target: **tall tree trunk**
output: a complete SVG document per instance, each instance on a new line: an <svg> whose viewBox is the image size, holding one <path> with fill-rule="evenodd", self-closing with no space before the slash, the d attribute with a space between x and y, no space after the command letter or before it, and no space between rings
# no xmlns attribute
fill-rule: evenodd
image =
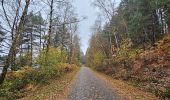
<svg viewBox="0 0 170 100"><path fill-rule="evenodd" d="M45 60L47 64L48 58L48 56L49 48L51 44L51 40L52 28L52 22L53 18L52 20L53 12L53 0L51 0L50 9L50 16L49 25L48 36L47 45L46 56Z"/></svg>
<svg viewBox="0 0 170 100"><path fill-rule="evenodd" d="M71 34L70 39L70 52L69 57L68 60L69 58L69 63L72 64L72 60L73 52L73 34Z"/></svg>
<svg viewBox="0 0 170 100"><path fill-rule="evenodd" d="M1 85L4 81L5 77L7 73L8 67L9 69L11 59L11 55L16 52L16 48L18 44L19 41L18 41L22 32L24 27L25 21L27 14L30 2L30 0L26 0L25 2L26 2L22 15L20 19L19 25L18 26L16 30L16 33L12 42L12 44L9 51L7 58L5 62L5 66L3 67L2 74L0 76L0 83Z"/></svg>
<svg viewBox="0 0 170 100"><path fill-rule="evenodd" d="M42 32L41 34L42 29L41 31L41 24L40 26L40 40L39 43L40 41L39 53L41 50L42 38Z"/></svg>
<svg viewBox="0 0 170 100"><path fill-rule="evenodd" d="M21 4L21 0L18 0L18 4L16 12L13 23L12 27L8 18L8 16L5 9L4 4L4 0L1 1L1 2L4 14L9 26L11 29L11 38L13 42L14 36L14 29L16 24L17 26L17 23L16 23L19 12L19 11ZM15 70L15 65L16 67L15 62L16 56L15 52L14 52L11 57L11 70Z"/></svg>
<svg viewBox="0 0 170 100"><path fill-rule="evenodd" d="M146 50L146 39L145 28L143 28L143 37L142 35L143 40L142 45L143 45L143 49Z"/></svg>
<svg viewBox="0 0 170 100"><path fill-rule="evenodd" d="M63 33L64 35L60 36L62 37L61 40L61 52L62 62L63 60L63 56L64 46L64 42L65 29L65 25L64 23L62 29L63 27Z"/></svg>
<svg viewBox="0 0 170 100"><path fill-rule="evenodd" d="M162 36L165 32L164 33L164 28L163 17L163 12L161 8L160 12L161 24L161 30Z"/></svg>
<svg viewBox="0 0 170 100"><path fill-rule="evenodd" d="M31 60L30 65L32 68L33 60L33 27L32 25L31 34L31 54L30 52Z"/></svg>
<svg viewBox="0 0 170 100"><path fill-rule="evenodd" d="M22 43L20 47L20 51L19 54L20 52L19 57L20 62L19 63L19 67L22 67L22 62L21 64L22 58L22 54L23 50L22 47Z"/></svg>
<svg viewBox="0 0 170 100"><path fill-rule="evenodd" d="M50 44L51 46L51 41L52 27L52 22L53 18L52 20L53 12L53 0L51 0L50 11L50 20L48 34L47 47L47 53L49 49Z"/></svg>
<svg viewBox="0 0 170 100"><path fill-rule="evenodd" d="M110 44L109 42L110 45L110 58L112 58L112 37L110 35L109 40Z"/></svg>
<svg viewBox="0 0 170 100"><path fill-rule="evenodd" d="M155 17L156 11L154 11L152 15L152 40L151 38L152 42L152 44L153 46L156 41L155 26L156 23L154 22L156 21Z"/></svg>

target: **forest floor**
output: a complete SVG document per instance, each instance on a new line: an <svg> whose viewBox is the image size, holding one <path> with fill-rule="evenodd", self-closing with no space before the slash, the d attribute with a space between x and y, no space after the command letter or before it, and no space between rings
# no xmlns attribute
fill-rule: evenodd
<svg viewBox="0 0 170 100"><path fill-rule="evenodd" d="M132 84L125 81L114 79L110 76L106 75L105 74L94 71L95 74L97 74L95 75L99 77L106 82L106 84L112 88L118 95L119 93L120 99L118 100L161 100L158 98L153 94L152 93L141 90L139 90L141 89L132 85Z"/></svg>
<svg viewBox="0 0 170 100"><path fill-rule="evenodd" d="M76 75L79 70L80 69L76 69L76 70L70 73L66 74L63 76L58 78L50 79L47 83L42 86L39 86L29 93L28 92L28 96L24 98L20 99L23 100L65 100L69 97L67 97L70 90L70 88L72 85L72 84L74 81Z"/></svg>
<svg viewBox="0 0 170 100"><path fill-rule="evenodd" d="M155 96L150 93L149 93L142 91L136 87L133 86L120 80L115 80L112 78L108 76L101 73L99 73L90 69L90 68L85 67L81 67L80 71L77 70L71 73L67 74L61 78L56 80L52 79L45 85L36 89L28 96L27 97L22 99L23 100L70 100L159 100Z"/></svg>

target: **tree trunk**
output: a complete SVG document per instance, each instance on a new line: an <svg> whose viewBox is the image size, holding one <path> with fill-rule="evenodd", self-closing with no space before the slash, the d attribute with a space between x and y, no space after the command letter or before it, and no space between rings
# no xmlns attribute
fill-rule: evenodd
<svg viewBox="0 0 170 100"><path fill-rule="evenodd" d="M53 0L51 0L50 9L50 19L49 23L50 21L49 25L48 36L47 45L46 56L45 60L47 64L48 58L48 56L49 48L51 44L51 40L52 28L52 22L53 18L52 20L53 12Z"/></svg>
<svg viewBox="0 0 170 100"><path fill-rule="evenodd" d="M63 62L63 57L64 45L64 40L65 30L65 25L64 23L62 29L63 27L63 33L64 35L62 35L61 44L61 54L62 60Z"/></svg>
<svg viewBox="0 0 170 100"><path fill-rule="evenodd" d="M16 28L16 33L12 42L12 44L8 54L7 58L5 62L5 66L3 67L2 74L0 76L0 83L1 85L4 81L5 77L7 73L7 71L10 65L11 57L12 59L11 55L16 52L16 48L18 44L19 41L18 41L22 32L24 24L25 24L25 21L27 14L30 2L30 0L26 0L26 2L25 0L26 4L23 11L21 18L20 17L20 22L17 29Z"/></svg>
<svg viewBox="0 0 170 100"><path fill-rule="evenodd" d="M163 17L163 12L161 8L160 12L161 24L161 33L162 35L166 32L164 32L164 28Z"/></svg>
<svg viewBox="0 0 170 100"><path fill-rule="evenodd" d="M143 45L143 49L146 50L146 37L145 32L145 28L143 28L143 37L142 35L143 40L142 45Z"/></svg>
<svg viewBox="0 0 170 100"><path fill-rule="evenodd" d="M50 11L50 19L49 28L48 35L47 48L47 53L49 49L49 47L51 44L51 39L52 27L52 23L53 9L53 0L51 0Z"/></svg>
<svg viewBox="0 0 170 100"><path fill-rule="evenodd" d="M153 46L156 41L155 26L155 13L157 12L153 12L152 17L153 15L152 20L152 44Z"/></svg>
<svg viewBox="0 0 170 100"><path fill-rule="evenodd" d="M117 48L119 48L118 39L115 33L114 32L115 41Z"/></svg>
<svg viewBox="0 0 170 100"><path fill-rule="evenodd" d="M70 43L71 41L70 46L70 52L69 57L68 60L69 58L69 63L72 64L72 60L73 52L73 34L71 34L70 39Z"/></svg>
<svg viewBox="0 0 170 100"><path fill-rule="evenodd" d="M39 53L41 50L42 38L42 32L41 34L42 29L41 31L41 24L40 26L40 42Z"/></svg>
<svg viewBox="0 0 170 100"><path fill-rule="evenodd" d="M31 55L30 53L31 59L30 65L32 68L33 60L33 27L32 25L31 36Z"/></svg>

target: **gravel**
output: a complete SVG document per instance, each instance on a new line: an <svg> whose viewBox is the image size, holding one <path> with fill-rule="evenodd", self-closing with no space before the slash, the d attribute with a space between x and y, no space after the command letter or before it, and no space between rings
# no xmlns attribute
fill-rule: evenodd
<svg viewBox="0 0 170 100"><path fill-rule="evenodd" d="M100 78L94 74L94 72L90 69L86 67L82 67L78 75L77 75L75 83L71 90L70 94L68 98L68 100L119 100L119 98L115 92L110 87L106 85L105 81Z"/></svg>

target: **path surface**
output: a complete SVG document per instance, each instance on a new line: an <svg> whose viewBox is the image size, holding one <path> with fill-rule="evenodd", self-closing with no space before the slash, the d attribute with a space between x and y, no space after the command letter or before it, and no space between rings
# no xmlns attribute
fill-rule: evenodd
<svg viewBox="0 0 170 100"><path fill-rule="evenodd" d="M94 74L94 72L90 69L86 67L82 67L78 75L77 74L77 78L73 87L72 88L71 92L68 98L70 100L119 100L117 95L116 94L110 87L106 85L105 81L100 78Z"/></svg>

